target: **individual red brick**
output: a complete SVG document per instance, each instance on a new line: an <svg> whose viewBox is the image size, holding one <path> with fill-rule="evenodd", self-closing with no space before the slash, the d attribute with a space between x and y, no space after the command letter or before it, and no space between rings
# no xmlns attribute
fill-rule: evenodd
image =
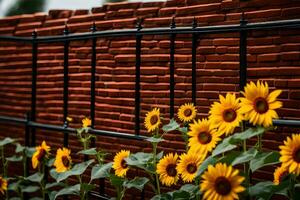
<svg viewBox="0 0 300 200"><path fill-rule="evenodd" d="M259 55L257 56L258 62L271 62L278 61L280 56L278 55L280 54L275 54L275 53L273 54L267 54Z"/></svg>
<svg viewBox="0 0 300 200"><path fill-rule="evenodd" d="M281 15L281 9L272 9L268 10L256 11L246 12L246 16L244 16L248 19L251 19L256 18L254 19L260 18L264 18L277 17Z"/></svg>
<svg viewBox="0 0 300 200"><path fill-rule="evenodd" d="M136 8L140 7L141 3L139 2L117 2L115 3L110 3L106 4L107 6L107 10L105 11L114 11L119 10L124 8L131 9L138 9Z"/></svg>
<svg viewBox="0 0 300 200"><path fill-rule="evenodd" d="M198 5L186 7L181 7L177 9L176 14L178 16L184 16L197 14L211 12L216 12L216 10L219 10L220 6L219 2L214 4L210 4Z"/></svg>
<svg viewBox="0 0 300 200"><path fill-rule="evenodd" d="M214 39L213 41L213 45L218 46L235 46L239 45L239 39L233 38L229 38L223 39L223 38L221 39Z"/></svg>
<svg viewBox="0 0 300 200"><path fill-rule="evenodd" d="M175 13L177 9L177 7L164 7L166 8L161 8L159 11L159 16L162 17L173 16Z"/></svg>
<svg viewBox="0 0 300 200"><path fill-rule="evenodd" d="M165 7L169 7L180 6L185 6L186 3L185 0L168 0L165 5Z"/></svg>
<svg viewBox="0 0 300 200"><path fill-rule="evenodd" d="M145 8L140 8L136 10L136 15L139 16L144 15L142 16L147 16L152 17L157 15L159 8L160 7L149 7Z"/></svg>
<svg viewBox="0 0 300 200"><path fill-rule="evenodd" d="M223 10L226 10L235 9L239 7L239 1L229 0L224 0L226 1L222 1L221 5L221 9Z"/></svg>
<svg viewBox="0 0 300 200"><path fill-rule="evenodd" d="M289 60L287 61L292 60L299 60L300 58L300 53L299 51L297 52L285 52L281 53L281 59L284 60Z"/></svg>

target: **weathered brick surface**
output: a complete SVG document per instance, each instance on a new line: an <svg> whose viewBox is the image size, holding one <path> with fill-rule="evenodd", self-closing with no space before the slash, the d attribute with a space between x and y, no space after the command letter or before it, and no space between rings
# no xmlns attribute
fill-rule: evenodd
<svg viewBox="0 0 300 200"><path fill-rule="evenodd" d="M61 35L66 23L72 33L88 31L94 21L98 30L133 28L138 18L144 18L143 27L156 27L169 26L173 16L178 26L190 26L195 16L199 26L239 23L242 11L249 22L267 21L300 18L300 2L296 0L277 1L255 0L249 1L227 0L176 0L164 2L107 4L101 7L93 8L91 14L84 10L52 10L48 14L42 13L9 17L0 20L0 35L31 36L31 32L36 28L38 35ZM98 38L97 43L96 97L96 128L112 131L134 133L134 92L135 70L135 36L116 38ZM285 106L278 111L282 118L300 119L300 41L299 30L272 30L270 31L251 31L248 35L248 78L255 81L259 79L268 81L271 89L282 89L283 93L280 97ZM219 94L224 94L229 91L238 91L239 76L239 33L224 33L222 34L204 34L199 38L197 52L197 104L199 111L199 117L206 117L210 104L217 99ZM0 41L0 115L23 117L30 109L31 87L31 45ZM169 36L145 36L142 41L141 94L141 122L142 122L147 111L156 106L160 107L163 113L169 112ZM63 44L57 43L50 45L40 45L38 49L37 104L37 122L62 125L63 87ZM70 43L69 68L69 114L75 121L72 126L78 126L82 117L89 116L90 87L91 41L75 41ZM191 101L191 35L176 35L175 72L175 105L177 109L181 104ZM131 141L107 137L99 137L96 145L113 154L123 148L131 148L132 151L149 150L150 146L142 142L135 142L134 148ZM285 128L279 133L269 133L265 135L265 148L276 149L289 132ZM175 134L167 134L167 142L163 143L161 148L167 152L184 147L179 135ZM45 138L54 146L59 146L62 142L62 134L38 130L37 135L38 142ZM22 128L1 126L1 137L7 136L24 137ZM271 178L271 172L261 171L255 175L263 178ZM74 152L79 148L73 137L69 143ZM141 123L141 134L147 134ZM114 190L108 189L107 193L112 194Z"/></svg>

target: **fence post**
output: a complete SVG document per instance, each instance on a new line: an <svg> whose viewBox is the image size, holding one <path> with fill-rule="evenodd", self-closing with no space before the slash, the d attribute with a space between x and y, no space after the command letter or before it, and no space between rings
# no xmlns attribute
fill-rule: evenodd
<svg viewBox="0 0 300 200"><path fill-rule="evenodd" d="M198 34L194 32L192 35L192 101L196 107L197 86L197 52L197 48ZM194 18L192 23L192 27L194 31L197 27L197 21L195 17Z"/></svg>
<svg viewBox="0 0 300 200"><path fill-rule="evenodd" d="M136 36L136 59L135 68L136 72L135 81L135 134L138 135L140 134L140 76L141 58L141 46L142 34L141 36L140 31L142 28L142 19L138 19L137 22L136 27L137 31Z"/></svg>
<svg viewBox="0 0 300 200"><path fill-rule="evenodd" d="M175 68L174 64L175 58L174 59L175 53L175 41L176 35L175 33L171 33L170 36L170 119L174 117L174 96L175 80L174 78ZM175 18L173 17L170 25L170 29L172 30L176 28Z"/></svg>
<svg viewBox="0 0 300 200"><path fill-rule="evenodd" d="M30 120L32 121L36 121L36 91L37 73L37 53L38 45L36 40L37 36L37 33L35 29L32 33L32 73L32 83L31 102L31 109ZM31 146L35 146L36 144L36 131L34 127L31 127Z"/></svg>
<svg viewBox="0 0 300 200"><path fill-rule="evenodd" d="M245 20L244 15L244 13L242 13L242 16L240 22L240 46L239 50L240 68L240 76L239 89L242 90L243 90L246 84L247 80L247 31L243 29L247 24L247 20Z"/></svg>

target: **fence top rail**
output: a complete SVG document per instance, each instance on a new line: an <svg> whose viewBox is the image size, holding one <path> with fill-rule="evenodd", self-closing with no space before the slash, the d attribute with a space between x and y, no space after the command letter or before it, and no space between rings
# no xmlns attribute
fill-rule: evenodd
<svg viewBox="0 0 300 200"><path fill-rule="evenodd" d="M0 36L0 40L5 41L19 42L42 43L62 42L67 41L82 40L95 38L102 37L118 37L123 36L146 35L155 35L178 34L207 33L213 33L236 32L244 30L262 30L278 28L300 28L300 19L293 19L289 20L281 20L265 22L248 23L242 20L240 24L224 25L209 26L197 27L171 27L151 28L123 29L113 30L97 31L93 32L77 33L61 35L51 36L30 37L8 36Z"/></svg>

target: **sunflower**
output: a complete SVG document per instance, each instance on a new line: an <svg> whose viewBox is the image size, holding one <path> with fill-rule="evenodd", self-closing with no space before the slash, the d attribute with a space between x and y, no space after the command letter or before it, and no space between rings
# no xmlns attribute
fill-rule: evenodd
<svg viewBox="0 0 300 200"><path fill-rule="evenodd" d="M194 179L198 170L200 165L204 159L204 156L194 151L189 150L188 153L183 153L185 154L180 155L180 159L176 168L178 172L181 176L183 181L186 182L192 182Z"/></svg>
<svg viewBox="0 0 300 200"><path fill-rule="evenodd" d="M284 141L284 145L280 146L279 148L281 149L280 154L281 154L280 161L282 162L282 166L287 168L289 172L289 173L293 173L297 175L299 175L300 173L300 134L293 134L291 138L289 137L288 136L286 141Z"/></svg>
<svg viewBox="0 0 300 200"><path fill-rule="evenodd" d="M158 162L156 171L159 176L159 178L163 185L170 186L177 183L179 176L177 172L176 166L177 164L178 156L177 154L169 153L169 154L165 156Z"/></svg>
<svg viewBox="0 0 300 200"><path fill-rule="evenodd" d="M71 152L72 151L66 148L61 148L57 150L56 159L55 157L54 165L56 168L56 172L61 173L67 171L71 168L72 160L70 156Z"/></svg>
<svg viewBox="0 0 300 200"><path fill-rule="evenodd" d="M87 128L87 127L91 126L91 120L90 119L86 117L87 118L82 119L82 126L83 128Z"/></svg>
<svg viewBox="0 0 300 200"><path fill-rule="evenodd" d="M130 151L122 150L116 154L113 160L113 165L112 167L115 171L115 175L119 176L120 177L124 177L129 169L129 168L125 160L125 158L126 158L130 155Z"/></svg>
<svg viewBox="0 0 300 200"><path fill-rule="evenodd" d="M67 122L73 122L73 118L69 117L66 118Z"/></svg>
<svg viewBox="0 0 300 200"><path fill-rule="evenodd" d="M199 119L198 121L194 121L194 123L190 125L190 130L187 134L190 136L188 145L191 149L203 154L204 154L205 157L207 153L212 151L215 147L217 143L221 140L220 136L218 135L216 131L207 119L203 119L201 120Z"/></svg>
<svg viewBox="0 0 300 200"><path fill-rule="evenodd" d="M4 196L5 191L7 191L7 187L8 183L7 185L7 180L6 180L2 177L0 175L0 191Z"/></svg>
<svg viewBox="0 0 300 200"><path fill-rule="evenodd" d="M202 179L203 179L200 185L200 190L204 193L203 198L204 199L209 199L228 200L239 199L238 194L239 193L244 191L246 189L241 185L242 181L243 183L244 177L238 175L239 171L231 166L227 166L226 164L218 163L215 166L209 165L207 171L202 175Z"/></svg>
<svg viewBox="0 0 300 200"><path fill-rule="evenodd" d="M217 127L220 134L226 134L226 136L233 133L235 128L239 126L240 122L243 120L243 116L241 112L240 113L240 108L239 99L236 98L235 94L233 94L227 93L225 99L223 95L219 95L220 102L214 102L212 106L211 106L209 119L214 127Z"/></svg>
<svg viewBox="0 0 300 200"><path fill-rule="evenodd" d="M41 145L36 147L36 150L32 157L32 163L33 169L36 169L37 167L43 159L47 157L50 151L50 146L47 145L45 141L43 141Z"/></svg>
<svg viewBox="0 0 300 200"><path fill-rule="evenodd" d="M267 82L263 82L257 81L256 85L252 82L246 85L245 92L240 92L246 97L241 99L241 107L240 111L244 114L245 120L249 120L253 125L257 125L261 126L268 127L272 125L272 119L279 118L275 110L283 106L281 101L277 101L277 97L281 94L282 90L275 90L269 94L269 88Z"/></svg>
<svg viewBox="0 0 300 200"><path fill-rule="evenodd" d="M195 119L197 112L197 110L193 104L194 103L187 103L185 104L180 106L180 108L178 110L178 117L181 121L185 122L189 122L193 120L194 119Z"/></svg>
<svg viewBox="0 0 300 200"><path fill-rule="evenodd" d="M282 166L281 167L277 167L275 170L273 176L274 174L274 178L273 182L275 185L279 185L280 181L281 183L282 181L289 173L286 167Z"/></svg>
<svg viewBox="0 0 300 200"><path fill-rule="evenodd" d="M160 117L160 112L159 108L154 108L154 109L146 114L145 123L144 121L145 126L149 133L150 132L151 132L157 129L159 126L161 122Z"/></svg>

